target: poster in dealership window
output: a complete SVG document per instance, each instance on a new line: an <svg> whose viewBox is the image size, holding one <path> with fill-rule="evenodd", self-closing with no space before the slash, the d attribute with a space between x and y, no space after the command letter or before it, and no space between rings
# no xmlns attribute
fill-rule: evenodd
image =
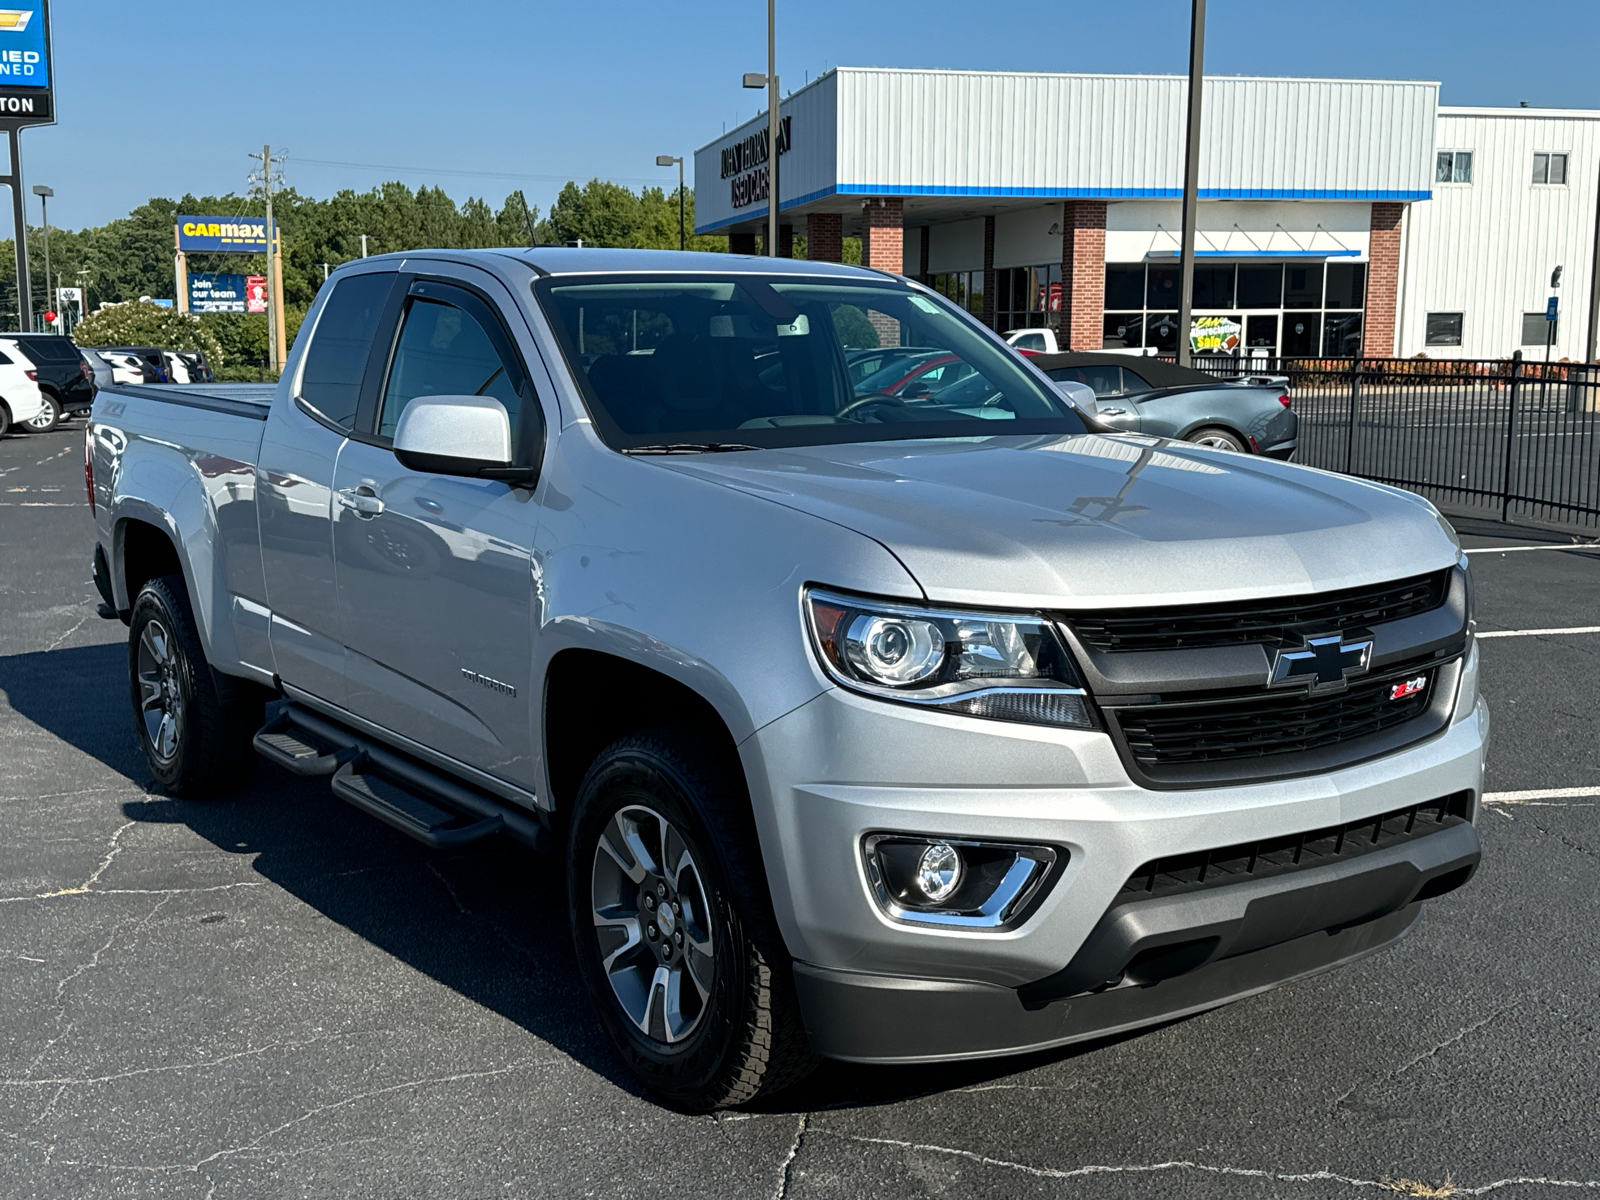
<svg viewBox="0 0 1600 1200"><path fill-rule="evenodd" d="M1228 354L1236 353L1241 343L1242 327L1237 317L1225 316L1192 317L1191 334L1191 353Z"/></svg>

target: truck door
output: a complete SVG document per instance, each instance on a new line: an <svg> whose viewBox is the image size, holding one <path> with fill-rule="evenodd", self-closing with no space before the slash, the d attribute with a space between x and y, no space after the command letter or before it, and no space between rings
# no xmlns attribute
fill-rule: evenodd
<svg viewBox="0 0 1600 1200"><path fill-rule="evenodd" d="M390 361L371 402L339 456L333 484L334 540L341 626L345 648L346 705L353 714L440 753L531 790L532 556L538 511L530 492L491 480L411 472L391 453L392 435L407 401L420 395L491 395L507 406L516 436L519 419L539 420L527 370L488 296L499 287L485 276L486 293L440 280L412 278L406 288Z"/></svg>
<svg viewBox="0 0 1600 1200"><path fill-rule="evenodd" d="M312 337L286 398L272 405L258 460L258 516L265 585L270 611L269 637L276 670L284 683L335 704L343 703L344 669L333 555L331 489L337 456L354 424L374 340L398 277L394 270L342 276L315 315Z"/></svg>

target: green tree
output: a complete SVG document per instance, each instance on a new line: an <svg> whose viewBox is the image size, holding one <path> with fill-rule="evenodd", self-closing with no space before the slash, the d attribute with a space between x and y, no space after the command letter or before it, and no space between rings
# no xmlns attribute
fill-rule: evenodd
<svg viewBox="0 0 1600 1200"><path fill-rule="evenodd" d="M73 332L74 341L80 346L147 345L169 350L197 350L204 353L209 364L215 368L227 366L224 350L215 335L203 325L201 318L151 303L138 301L104 307L86 317Z"/></svg>

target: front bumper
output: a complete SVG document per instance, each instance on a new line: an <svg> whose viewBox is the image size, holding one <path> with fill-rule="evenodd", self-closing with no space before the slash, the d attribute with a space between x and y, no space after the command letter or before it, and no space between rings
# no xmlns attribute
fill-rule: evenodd
<svg viewBox="0 0 1600 1200"><path fill-rule="evenodd" d="M1266 903L1241 883L1184 898L1165 915L1160 935L1176 943L1192 928L1220 938L1200 964L1155 983L1126 981L1090 995L1067 988L1052 1002L1040 982L1060 977L1091 942L1132 872L1155 859L1342 825L1459 793L1480 796L1488 712L1476 699L1475 661L1468 662L1452 722L1436 737L1385 757L1321 775L1256 784L1160 792L1133 785L1107 736L923 712L832 690L757 732L744 746L775 910L796 966L801 1002L814 1045L824 1055L872 1061L907 1061L1008 1053L1090 1037L1210 1007L1375 950L1400 936L1418 916L1417 898L1434 878L1464 880L1478 860L1475 832L1465 823L1447 846L1421 837L1398 856L1367 855L1349 866L1340 909L1318 904L1316 870L1296 873L1288 902ZM1046 844L1065 850L1066 863L1031 916L1017 928L983 932L896 923L876 905L864 869L859 846L874 831ZM1364 892L1382 893L1381 903L1349 902ZM1321 911L1335 912L1335 921L1316 923Z"/></svg>

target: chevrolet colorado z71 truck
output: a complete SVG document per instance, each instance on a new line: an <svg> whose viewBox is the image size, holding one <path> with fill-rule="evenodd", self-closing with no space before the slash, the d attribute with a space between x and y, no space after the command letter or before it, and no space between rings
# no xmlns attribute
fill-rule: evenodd
<svg viewBox="0 0 1600 1200"><path fill-rule="evenodd" d="M924 286L868 270L784 260L584 248L375 256L341 267L318 294L277 388L117 386L99 393L85 450L102 613L127 622L134 729L157 781L177 796L226 790L260 754L435 848L503 836L564 857L570 927L587 988L620 1055L657 1096L691 1110L739 1103L798 1078L818 1056L882 1063L959 1059L1035 1050L1195 1013L1385 948L1474 871L1487 711L1479 697L1468 562L1434 508L1408 492L1282 463L1097 428L1002 340ZM902 397L852 386L846 356L876 345L938 347L970 367Z"/></svg>

